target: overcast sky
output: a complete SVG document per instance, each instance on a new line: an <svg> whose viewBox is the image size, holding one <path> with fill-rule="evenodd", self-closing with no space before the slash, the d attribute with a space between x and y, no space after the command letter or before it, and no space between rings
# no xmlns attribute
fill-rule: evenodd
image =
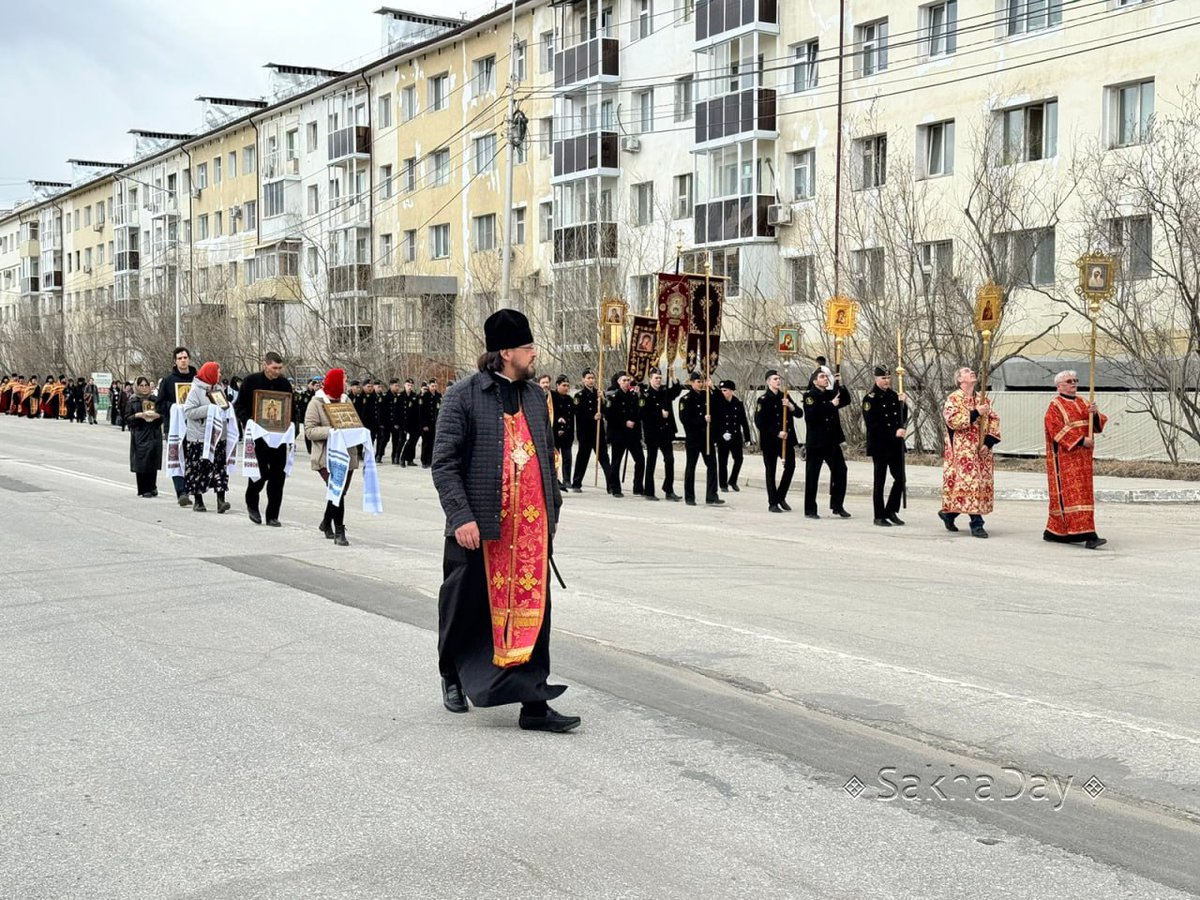
<svg viewBox="0 0 1200 900"><path fill-rule="evenodd" d="M200 130L201 105L194 100L201 95L243 99L263 97L267 90L266 62L343 69L363 65L381 54L382 18L371 13L382 6L450 16L477 15L496 5L488 0L205 0L201 3L164 0L3 0L4 23L0 30L0 57L5 63L0 84L0 208L28 195L28 179L70 181L68 158L114 162L128 161L134 152L130 128L186 133Z"/></svg>

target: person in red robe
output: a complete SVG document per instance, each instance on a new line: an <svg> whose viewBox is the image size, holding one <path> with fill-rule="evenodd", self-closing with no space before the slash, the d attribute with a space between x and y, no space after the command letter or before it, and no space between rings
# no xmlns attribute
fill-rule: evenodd
<svg viewBox="0 0 1200 900"><path fill-rule="evenodd" d="M1101 433L1107 421L1095 404L1077 396L1078 380L1076 372L1068 370L1059 373L1054 380L1058 394L1051 400L1044 418L1049 499L1049 518L1043 537L1047 542L1084 543L1087 549L1097 549L1108 542L1096 534L1094 514L1093 469L1094 440L1089 434L1089 418L1093 435Z"/></svg>
<svg viewBox="0 0 1200 900"><path fill-rule="evenodd" d="M0 414L6 414L10 407L12 394L15 383L15 376L11 381L6 375L0 383Z"/></svg>
<svg viewBox="0 0 1200 900"><path fill-rule="evenodd" d="M939 517L948 531L958 531L955 520L959 514L968 514L971 534L978 538L987 538L984 516L992 512L994 500L994 461L992 448L1000 442L1000 421L989 401L978 396L975 389L978 381L975 371L967 366L956 371L957 390L950 394L943 407L943 419L946 430L943 457L943 498Z"/></svg>
<svg viewBox="0 0 1200 900"><path fill-rule="evenodd" d="M515 310L500 309L485 321L486 352L479 359L477 372L453 384L442 401L433 451L432 475L446 519L442 586L439 593L439 666L444 706L453 713L467 713L467 700L480 707L521 703L520 729L564 733L580 725L580 717L559 714L547 704L565 691L565 686L549 684L550 592L549 583L551 547L562 498L554 467L554 442L546 395L533 381L537 351L527 317Z"/></svg>

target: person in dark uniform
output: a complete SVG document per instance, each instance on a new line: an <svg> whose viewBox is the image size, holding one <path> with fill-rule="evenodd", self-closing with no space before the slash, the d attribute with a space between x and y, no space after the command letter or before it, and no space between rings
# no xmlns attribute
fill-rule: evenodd
<svg viewBox="0 0 1200 900"><path fill-rule="evenodd" d="M653 501L658 499L655 493L655 469L658 456L662 456L664 466L663 493L667 500L678 501L682 498L674 492L674 462L673 443L677 434L677 426L674 411L674 402L686 388L683 383L677 382L670 386L664 386L662 372L656 368L651 370L649 385L645 390L641 409L643 433L647 450L647 461L643 485L645 499Z"/></svg>
<svg viewBox="0 0 1200 900"><path fill-rule="evenodd" d="M711 389L706 386L700 372L692 372L689 377L690 389L683 394L679 403L679 416L684 428L686 447L686 463L684 479L684 497L687 505L696 505L695 488L695 476L697 461L702 456L706 466L706 503L710 505L722 505L726 502L718 495L718 475L714 448L715 428L711 427L710 398Z"/></svg>
<svg viewBox="0 0 1200 900"><path fill-rule="evenodd" d="M841 410L847 408L851 401L850 393L840 382L840 375L835 375L833 388L826 372L818 369L810 379L804 400L806 421L805 516L814 519L819 518L816 495L822 465L828 464L830 471L830 506L832 514L847 519L851 515L843 508L847 485L847 469L841 445L846 442L839 415Z"/></svg>
<svg viewBox="0 0 1200 900"><path fill-rule="evenodd" d="M365 394L360 380L352 380L348 394L349 398L357 413L361 422L366 426L365 411Z"/></svg>
<svg viewBox="0 0 1200 900"><path fill-rule="evenodd" d="M905 394L897 394L891 387L891 374L885 367L876 366L874 370L874 388L863 397L862 410L866 432L866 453L872 458L874 470L873 491L874 525L884 527L906 524L897 516L906 485L905 463L907 424L909 413ZM885 482L889 469L893 479L892 487L885 504L884 497Z"/></svg>
<svg viewBox="0 0 1200 900"><path fill-rule="evenodd" d="M759 434L759 444L763 457L769 511L778 513L792 510L786 501L796 466L796 448L798 444L794 422L802 416L802 408L782 391L782 378L775 369L766 371L766 390L756 402L755 424ZM781 477L776 481L777 467L782 459L783 469ZM784 414L786 404L786 429Z"/></svg>
<svg viewBox="0 0 1200 900"><path fill-rule="evenodd" d="M392 378L389 383L386 393L381 397L380 404L381 436L379 447L377 451L377 461L381 462L385 451L390 442L392 465L399 465L400 457L404 442L404 437L400 402L402 389L398 378Z"/></svg>
<svg viewBox="0 0 1200 900"><path fill-rule="evenodd" d="M622 465L627 454L634 460L633 493L640 496L643 492L645 461L642 445L641 410L642 399L633 388L632 378L623 370L616 377L616 390L610 394L605 413L611 447L609 476L609 492L615 497L622 497Z"/></svg>
<svg viewBox="0 0 1200 900"><path fill-rule="evenodd" d="M714 429L717 434L716 441L717 445L719 486L722 491L740 491L737 481L744 459L744 443L750 443L751 434L744 404L736 394L736 383L731 380L725 380L720 383L719 403L714 406ZM734 466L729 470L728 463L732 456Z"/></svg>
<svg viewBox="0 0 1200 900"><path fill-rule="evenodd" d="M308 407L315 395L316 391L320 388L321 382L319 378L310 378L303 390L297 392L294 400L295 412L292 419L297 426L298 433L305 419ZM311 457L311 441L305 433L304 438L307 451Z"/></svg>
<svg viewBox="0 0 1200 900"><path fill-rule="evenodd" d="M441 408L442 396L438 389L438 383L436 379L431 379L428 383L428 392L422 396L419 411L419 419L422 439L421 450L421 462L422 468L430 468L436 436L437 419Z"/></svg>
<svg viewBox="0 0 1200 900"><path fill-rule="evenodd" d="M405 437L404 446L401 455L400 464L402 468L415 465L417 442L420 436L419 412L420 404L420 398L415 389L415 381L409 377L405 382L400 402L402 413L402 425Z"/></svg>
<svg viewBox="0 0 1200 900"><path fill-rule="evenodd" d="M380 401L381 397L375 382L368 378L363 383L363 408L360 417L371 435L372 444L377 448L380 438Z"/></svg>
<svg viewBox="0 0 1200 900"><path fill-rule="evenodd" d="M582 374L582 387L573 397L575 428L578 441L578 450L570 489L577 493L581 492L590 456L595 453L606 482L610 483L609 471L610 467L600 405L602 401L596 386L595 374L588 368ZM597 425L600 421L600 442L596 444Z"/></svg>
<svg viewBox="0 0 1200 900"><path fill-rule="evenodd" d="M551 397L553 418L553 434L555 447L560 456L561 468L561 477L560 490L567 490L572 472L573 448L575 433L575 419L569 379L565 374L558 374Z"/></svg>

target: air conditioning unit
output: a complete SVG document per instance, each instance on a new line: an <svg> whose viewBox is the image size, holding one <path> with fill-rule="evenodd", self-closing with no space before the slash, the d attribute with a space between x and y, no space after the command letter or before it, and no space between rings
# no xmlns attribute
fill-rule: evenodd
<svg viewBox="0 0 1200 900"><path fill-rule="evenodd" d="M201 196L202 189L197 187L192 189L190 195L193 200L198 200Z"/></svg>
<svg viewBox="0 0 1200 900"><path fill-rule="evenodd" d="M768 206L767 213L767 224L770 226L779 226L792 224L793 211L791 206L786 204L773 204Z"/></svg>
<svg viewBox="0 0 1200 900"><path fill-rule="evenodd" d="M626 136L622 138L622 148L625 152L636 153L641 150L641 142L639 136Z"/></svg>
<svg viewBox="0 0 1200 900"><path fill-rule="evenodd" d="M85 274L89 274L89 276L92 272L92 267L90 266L85 266L83 270Z"/></svg>
<svg viewBox="0 0 1200 900"><path fill-rule="evenodd" d="M232 220L240 219L242 217L243 211L241 206L236 206L229 208L228 216Z"/></svg>
<svg viewBox="0 0 1200 900"><path fill-rule="evenodd" d="M104 231L105 224L102 220L93 224L93 230L98 233Z"/></svg>

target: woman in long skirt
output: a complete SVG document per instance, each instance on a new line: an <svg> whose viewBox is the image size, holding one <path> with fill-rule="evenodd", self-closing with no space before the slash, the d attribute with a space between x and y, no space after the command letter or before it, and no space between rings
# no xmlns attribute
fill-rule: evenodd
<svg viewBox="0 0 1200 900"><path fill-rule="evenodd" d="M184 415L187 422L186 436L184 442L185 476L188 493L194 497L193 510L197 512L207 512L203 495L212 489L217 495L217 513L222 514L232 507L225 499L228 487L227 454L224 416L231 412L227 408L214 426L222 430L209 459L204 459L206 423L212 403L210 395L220 385L220 369L218 364L210 361L202 366L193 382L184 407Z"/></svg>

